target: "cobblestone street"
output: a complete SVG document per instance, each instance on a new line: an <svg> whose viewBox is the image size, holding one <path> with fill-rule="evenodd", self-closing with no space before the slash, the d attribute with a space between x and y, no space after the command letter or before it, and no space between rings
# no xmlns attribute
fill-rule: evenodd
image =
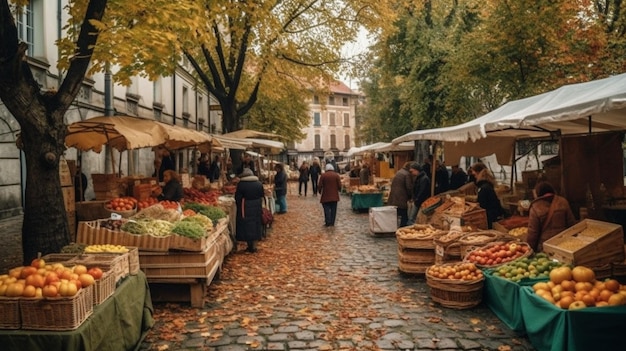
<svg viewBox="0 0 626 351"><path fill-rule="evenodd" d="M443 308L431 301L425 279L398 271L397 244L394 235L374 235L368 232L368 214L353 212L350 207L350 197L342 195L339 207L336 227L324 228L322 209L317 196L298 197L293 190L288 197L288 213L277 216L267 238L259 243L259 251L254 254L244 253L241 242L239 251L226 257L219 279L213 281L209 287L204 308L190 308L187 304L155 303L155 325L142 345L141 350L204 350L227 351L254 350L534 350L528 339L511 331L483 304L471 309L459 310Z"/></svg>

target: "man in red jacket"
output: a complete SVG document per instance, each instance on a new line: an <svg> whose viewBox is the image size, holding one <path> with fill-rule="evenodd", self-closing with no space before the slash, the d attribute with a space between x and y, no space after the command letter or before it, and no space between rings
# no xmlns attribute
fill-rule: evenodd
<svg viewBox="0 0 626 351"><path fill-rule="evenodd" d="M339 192L341 188L341 180L339 174L336 173L332 164L328 163L325 167L325 172L320 177L318 181L318 191L321 195L320 200L324 210L325 226L330 227L334 226L337 212L337 204L339 200Z"/></svg>

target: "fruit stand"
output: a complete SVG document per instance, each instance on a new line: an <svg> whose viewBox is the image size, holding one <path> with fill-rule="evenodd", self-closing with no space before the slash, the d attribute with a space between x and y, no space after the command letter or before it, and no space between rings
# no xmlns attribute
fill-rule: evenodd
<svg viewBox="0 0 626 351"><path fill-rule="evenodd" d="M541 351L590 350L595 348L626 349L626 341L621 334L626 324L626 285L622 285L615 277L623 274L625 248L622 227L611 223L589 220L584 220L554 237L545 252L535 253L517 237L494 231L475 232L458 236L457 240L462 256L451 262L442 261L452 244L452 240L441 240L445 237L456 238L453 231L433 239L438 247L435 254L444 253L438 263L426 269L426 277L433 301L447 308L470 308L480 302L477 294L479 281L470 279L474 269L465 265L473 264L484 273L484 281L481 288L482 302L512 330L521 335L527 335L534 347ZM398 236L400 246L405 239Z"/></svg>

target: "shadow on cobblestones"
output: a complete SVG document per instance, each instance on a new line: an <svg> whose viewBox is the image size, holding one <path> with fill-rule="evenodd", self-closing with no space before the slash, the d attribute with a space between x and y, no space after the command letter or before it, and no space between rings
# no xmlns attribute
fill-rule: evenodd
<svg viewBox="0 0 626 351"><path fill-rule="evenodd" d="M355 213L350 208L350 198L342 195L336 228L324 228L319 198L288 195L289 209L287 214L277 216L267 239L259 242L259 250L256 254L243 253L243 243L238 252L227 255L219 279L209 285L204 308L191 308L186 304L155 303L155 325L141 346L141 350L213 350L217 351L260 350L534 350L527 338L518 336L510 330L482 304L470 310L453 310L440 307L430 300L427 285L422 277L403 274L397 270L397 243L393 235L373 235L368 232L368 213Z"/></svg>

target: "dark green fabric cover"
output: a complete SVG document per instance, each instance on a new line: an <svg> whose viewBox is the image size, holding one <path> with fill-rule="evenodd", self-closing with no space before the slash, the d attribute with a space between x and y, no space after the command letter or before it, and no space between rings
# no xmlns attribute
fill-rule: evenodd
<svg viewBox="0 0 626 351"><path fill-rule="evenodd" d="M512 330L521 335L525 334L525 327L522 315L522 310L520 302L520 285L511 281L491 275L491 271L484 271L485 278L483 291L484 293L483 301L500 320Z"/></svg>
<svg viewBox="0 0 626 351"><path fill-rule="evenodd" d="M138 275L126 277L116 289L115 293L101 304L94 307L94 313L75 330L58 332L54 331L6 330L0 330L0 348L5 351L12 350L21 351L25 350L66 351L110 351L137 350L140 346L142 340L146 333L154 324L152 303L148 284L144 273L140 271Z"/></svg>
<svg viewBox="0 0 626 351"><path fill-rule="evenodd" d="M364 209L368 209L372 207L379 207L383 206L383 193L353 193L351 199L351 205L353 210Z"/></svg>
<svg viewBox="0 0 626 351"><path fill-rule="evenodd" d="M534 347L541 351L563 351L626 350L626 306L606 307L595 307L572 311L560 309L535 294L531 287L521 287L519 296L522 308L522 316L527 334Z"/></svg>

